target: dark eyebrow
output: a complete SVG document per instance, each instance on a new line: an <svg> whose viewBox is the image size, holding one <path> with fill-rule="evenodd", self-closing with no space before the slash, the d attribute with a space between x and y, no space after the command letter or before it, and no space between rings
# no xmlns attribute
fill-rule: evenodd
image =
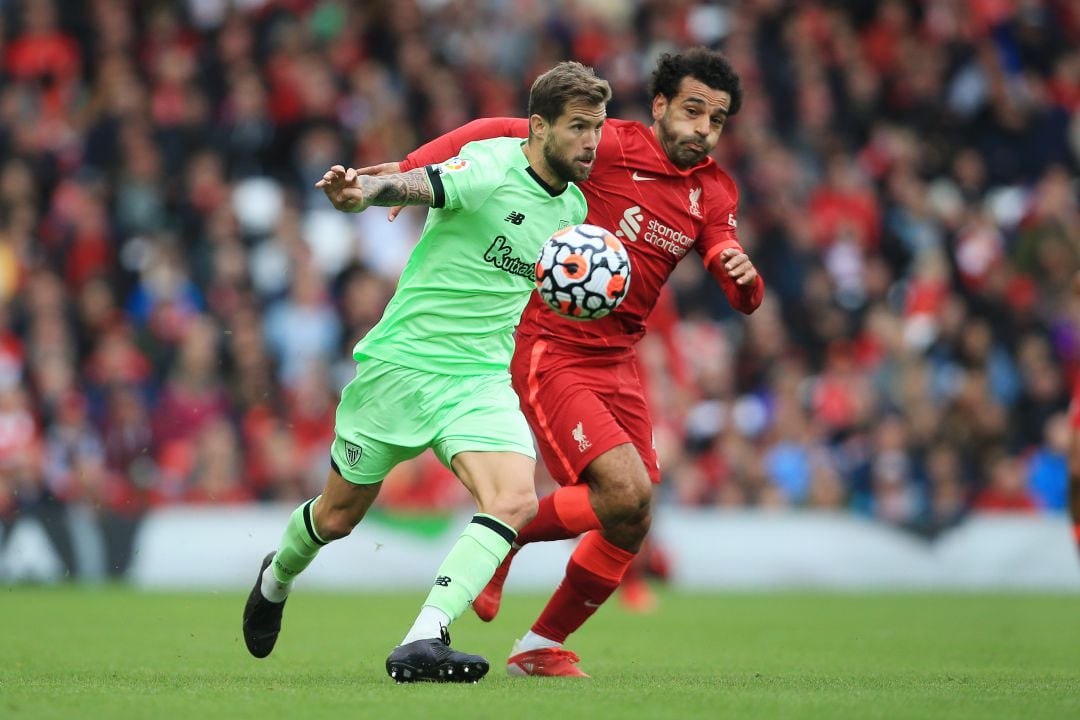
<svg viewBox="0 0 1080 720"><path fill-rule="evenodd" d="M682 102L687 103L691 103L698 106L706 106L707 104L703 99L693 96L689 96ZM729 115L728 110L721 108L719 108L710 115L715 115L720 114L726 117Z"/></svg>
<svg viewBox="0 0 1080 720"><path fill-rule="evenodd" d="M572 124L576 122L582 122L587 124L594 123L597 119L584 115L578 114L571 117L568 122ZM606 113L598 118L601 125L607 118Z"/></svg>

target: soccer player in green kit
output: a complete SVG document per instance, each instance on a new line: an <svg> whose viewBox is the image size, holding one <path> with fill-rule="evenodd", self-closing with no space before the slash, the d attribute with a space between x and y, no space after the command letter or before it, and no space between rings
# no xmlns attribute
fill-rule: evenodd
<svg viewBox="0 0 1080 720"><path fill-rule="evenodd" d="M317 184L339 211L360 212L371 206L426 205L431 207L422 233L380 322L354 347L358 375L343 390L337 413L328 479L322 494L294 510L277 551L266 556L244 609L243 634L251 655L264 658L272 651L280 629L283 608L294 578L308 566L323 545L346 536L363 519L390 468L430 447L474 496L478 510L444 561L412 628L387 659L387 673L397 681L477 681L489 670L487 659L451 648L447 626L467 609L507 554L517 533L537 512L534 478L535 454L530 432L511 385L508 367L513 350L513 331L534 287L534 263L543 242L557 229L584 221L587 203L573 182L588 178L604 121L611 87L583 65L565 61L537 78L529 94L529 139L501 138L470 143L456 157L441 164L392 175L357 178L355 171L334 165Z"/></svg>

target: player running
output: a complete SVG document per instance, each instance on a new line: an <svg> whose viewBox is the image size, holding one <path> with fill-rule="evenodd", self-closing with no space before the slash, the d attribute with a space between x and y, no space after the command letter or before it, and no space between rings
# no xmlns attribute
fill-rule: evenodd
<svg viewBox="0 0 1080 720"><path fill-rule="evenodd" d="M661 56L651 82L653 126L610 118L606 122L593 173L581 187L589 204L588 222L609 229L625 241L635 276L626 299L611 315L597 321L581 322L559 318L536 297L530 300L517 331L517 342L511 367L513 383L550 473L563 487L540 500L538 515L520 531L508 556L473 605L480 618L490 621L498 611L503 584L515 551L527 543L584 536L570 558L564 579L530 631L513 646L507 672L518 675L587 676L577 665L579 657L562 647L568 635L578 629L615 590L650 529L652 487L660 478L649 414L635 363L634 346L645 333L645 323L675 265L693 248L723 289L733 308L751 314L762 302L764 284L736 237L738 193L735 184L710 156L727 121L741 106L740 80L723 54L698 47L682 54ZM524 136L529 124L524 119L478 119L422 147L408 156L399 168L414 168L452 155L467 141L502 135ZM390 163L358 171L371 174L393 171L399 164Z"/></svg>
<svg viewBox="0 0 1080 720"><path fill-rule="evenodd" d="M317 184L340 211L361 212L369 206L430 205L425 227L380 322L354 347L358 375L344 388L337 411L329 474L323 493L295 509L277 551L266 556L244 610L243 633L250 654L261 658L271 653L279 633L283 609L294 578L309 565L323 545L349 535L375 500L384 477L397 464L431 448L473 495L478 511L443 562L416 621L386 662L388 674L398 681L476 681L489 670L486 659L452 649L447 627L468 608L510 549L518 531L536 514L537 502L534 485L535 454L530 434L508 375L516 323L534 287L534 261L543 242L557 229L583 221L587 206L575 182L587 177L593 165L610 95L609 84L578 63L562 63L536 79L529 97L528 141L507 137L468 144L457 156L442 163L382 177L357 177L354 171L334 165Z"/></svg>

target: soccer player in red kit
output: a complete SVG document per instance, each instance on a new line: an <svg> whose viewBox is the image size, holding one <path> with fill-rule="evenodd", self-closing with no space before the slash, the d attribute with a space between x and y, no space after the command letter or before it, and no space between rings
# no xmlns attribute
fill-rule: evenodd
<svg viewBox="0 0 1080 720"><path fill-rule="evenodd" d="M733 308L749 314L762 302L764 285L736 237L738 192L734 183L710 156L729 117L738 111L741 101L740 79L722 54L702 48L661 56L651 82L653 126L610 118L605 122L592 174L581 186L589 206L586 222L606 228L624 241L630 255L633 275L628 296L612 314L594 321L573 321L556 315L534 294L521 318L511 370L514 386L550 473L562 487L541 500L538 514L516 537L515 549L528 543L584 536L568 562L565 577L534 626L515 646L508 661L510 675L584 676L575 654L562 648L564 641L613 593L642 544L650 525L653 485L661 480L649 413L635 361L634 346L645 333L647 319L676 263L693 250L720 284ZM527 120L502 118L476 120L412 152L405 161L361 169L361 174L401 171L447 160L469 141L503 135L526 136ZM495 617L514 550L473 604L484 621ZM507 222L514 222L521 214L507 207Z"/></svg>

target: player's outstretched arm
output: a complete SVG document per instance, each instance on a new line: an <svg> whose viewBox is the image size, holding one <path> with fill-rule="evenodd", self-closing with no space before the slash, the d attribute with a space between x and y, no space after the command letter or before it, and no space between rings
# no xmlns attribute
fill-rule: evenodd
<svg viewBox="0 0 1080 720"><path fill-rule="evenodd" d="M336 165L331 167L314 186L323 190L334 207L343 212L361 212L372 206L388 207L410 205L432 205L434 198L434 191L428 178L426 169L417 169L402 173L374 176L360 174L354 169Z"/></svg>
<svg viewBox="0 0 1080 720"><path fill-rule="evenodd" d="M401 173L402 162L387 162L375 165L362 167L355 170L358 175L365 176L383 176ZM403 204L390 207L387 217L389 222L393 222L404 208Z"/></svg>
<svg viewBox="0 0 1080 720"><path fill-rule="evenodd" d="M529 120L525 118L514 118L498 117L476 119L425 144L408 154L401 164L401 169L408 170L423 167L430 164L443 162L457 154L465 144L473 141L506 136L527 138L529 131Z"/></svg>
<svg viewBox="0 0 1080 720"><path fill-rule="evenodd" d="M761 304L764 294L764 284L755 267L747 254L739 248L730 247L725 249L709 263L708 269L720 283L732 307L745 314L750 314Z"/></svg>

